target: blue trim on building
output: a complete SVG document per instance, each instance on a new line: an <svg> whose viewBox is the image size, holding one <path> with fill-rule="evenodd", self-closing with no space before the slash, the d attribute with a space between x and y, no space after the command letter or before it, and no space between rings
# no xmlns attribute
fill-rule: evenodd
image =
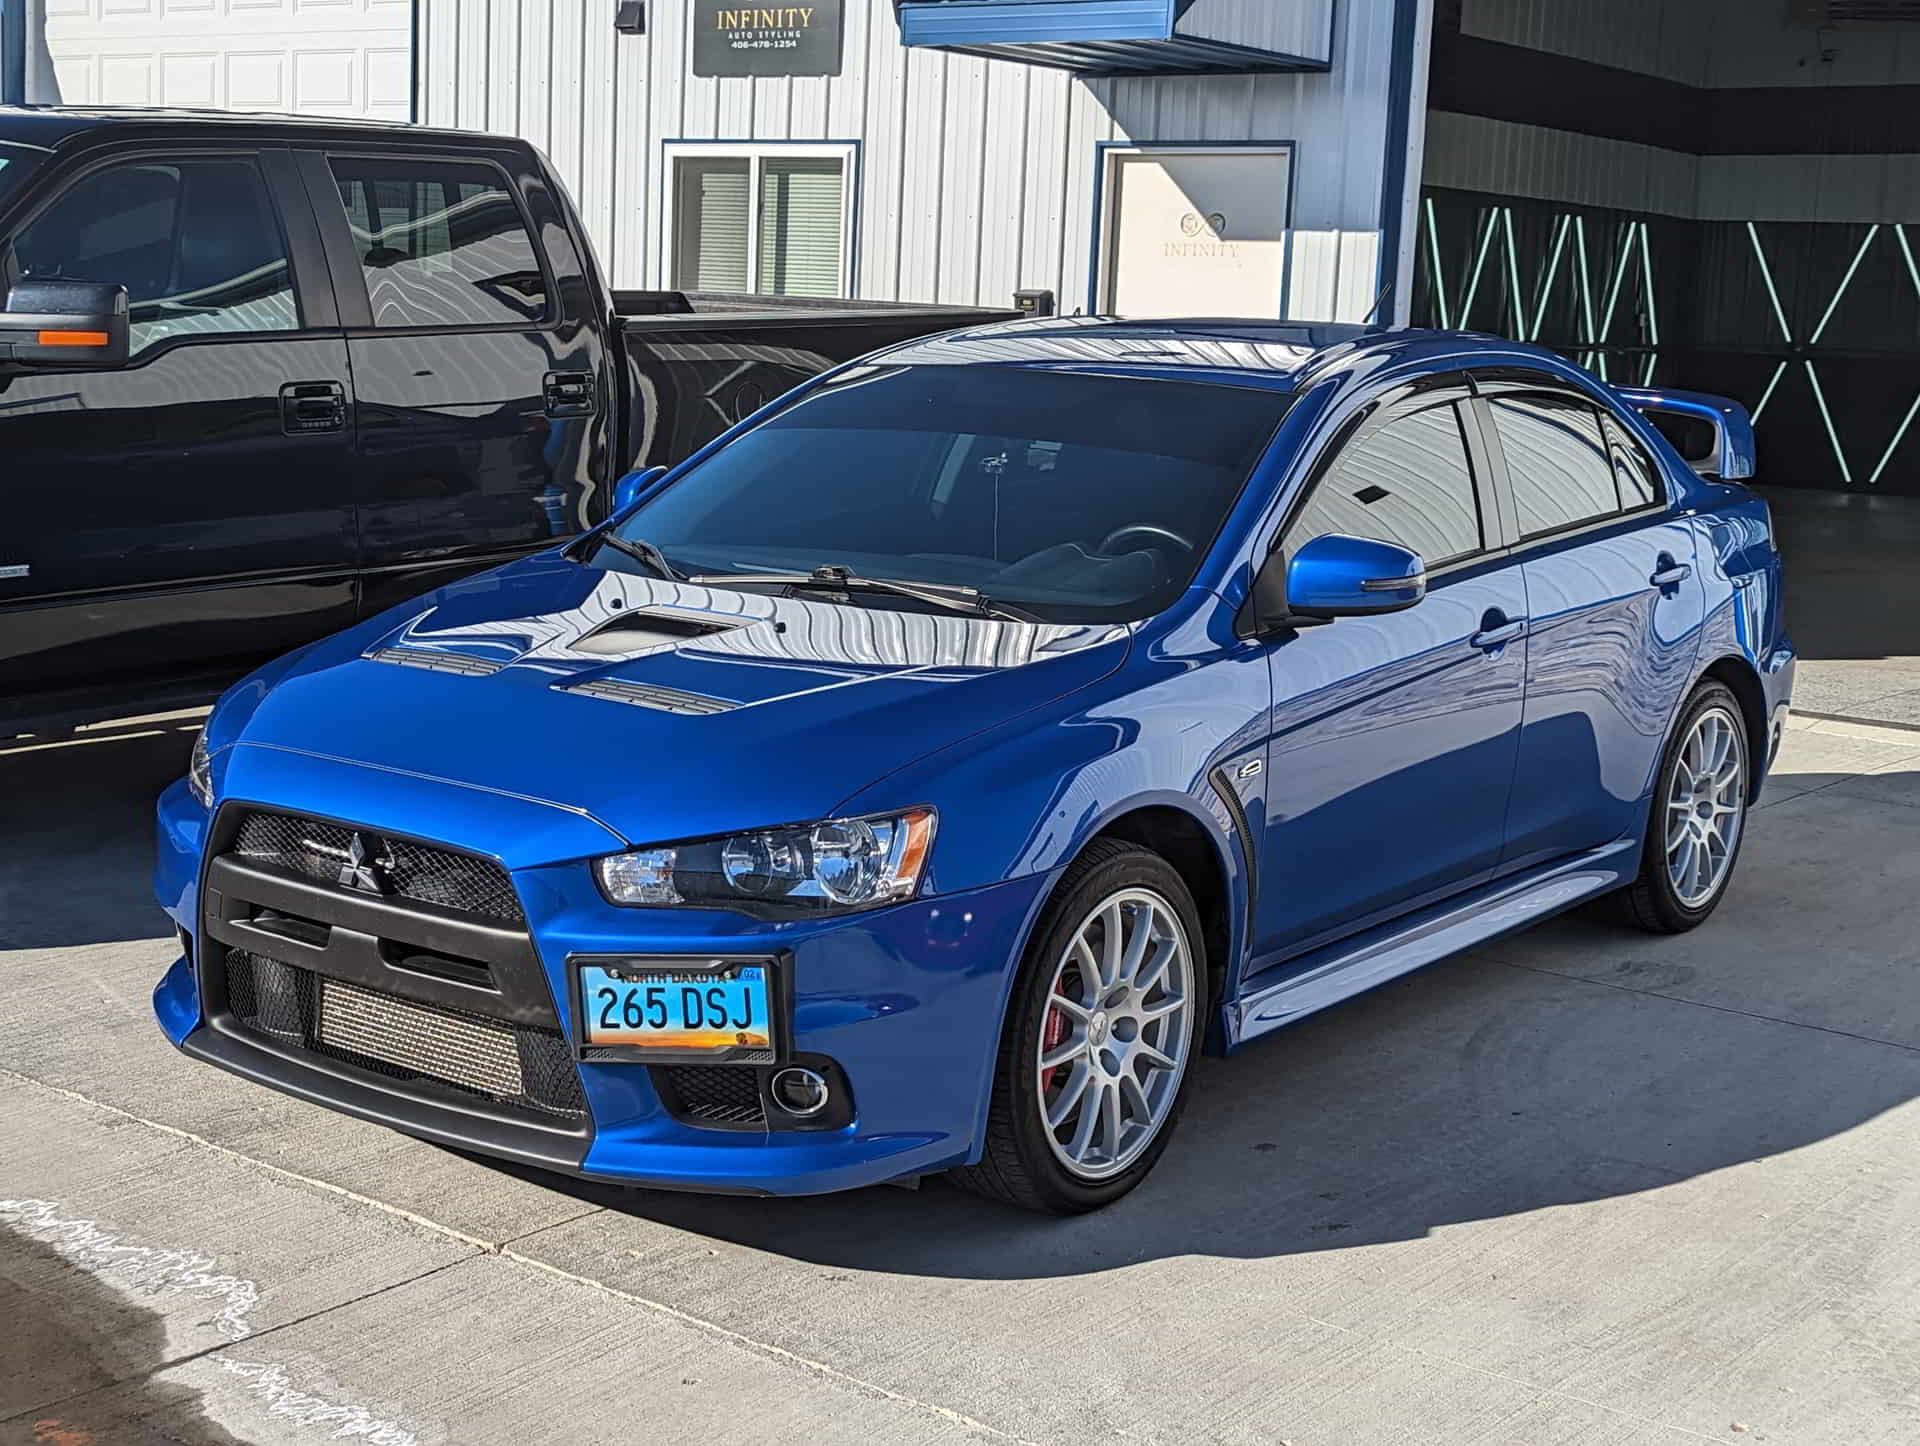
<svg viewBox="0 0 1920 1446"><path fill-rule="evenodd" d="M18 105L26 103L27 65L27 0L0 0L0 104Z"/></svg>
<svg viewBox="0 0 1920 1446"><path fill-rule="evenodd" d="M1116 151L1147 153L1182 150L1203 151L1252 150L1285 154L1288 159L1287 197L1285 207L1287 238L1277 319L1284 319L1291 288L1293 216L1297 189L1298 143L1292 140L1196 140L1166 141L1140 140L1108 141L1094 143L1093 202L1086 309L1087 315L1100 315L1101 252L1106 235L1106 187L1109 153Z"/></svg>
<svg viewBox="0 0 1920 1446"><path fill-rule="evenodd" d="M1388 286L1398 284L1404 196L1407 183L1412 115L1411 101L1420 0L1397 0L1390 63L1391 68L1380 219L1381 245L1375 284L1376 298ZM1385 320L1392 321L1403 298L1390 294L1378 304L1385 309ZM1372 319L1383 320L1377 313Z"/></svg>
<svg viewBox="0 0 1920 1446"><path fill-rule="evenodd" d="M904 0L898 11L902 42L909 47L929 47L1097 74L1246 73L1256 71L1329 70L1331 49L1327 58L1307 57L1179 33L1178 24L1191 0L1179 0Z"/></svg>

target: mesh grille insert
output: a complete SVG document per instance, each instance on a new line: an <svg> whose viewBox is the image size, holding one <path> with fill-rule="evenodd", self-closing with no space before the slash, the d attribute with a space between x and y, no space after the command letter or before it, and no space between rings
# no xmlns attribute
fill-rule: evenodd
<svg viewBox="0 0 1920 1446"><path fill-rule="evenodd" d="M513 1025L464 1011L419 1003L236 949L228 951L224 962L228 1005L241 1028L397 1080L426 1082L499 1103L573 1121L585 1120L586 1106L568 1044L559 1033Z"/></svg>
<svg viewBox="0 0 1920 1446"><path fill-rule="evenodd" d="M256 811L244 816L231 847L232 855L285 869L328 884L338 884L357 832L364 855L375 863L396 896L474 916L516 924L525 922L520 904L505 870L493 861L323 820Z"/></svg>
<svg viewBox="0 0 1920 1446"><path fill-rule="evenodd" d="M765 1127L766 1120L759 1087L759 1071L750 1067L718 1065L675 1065L653 1067L654 1080L671 1112L692 1122L738 1126Z"/></svg>

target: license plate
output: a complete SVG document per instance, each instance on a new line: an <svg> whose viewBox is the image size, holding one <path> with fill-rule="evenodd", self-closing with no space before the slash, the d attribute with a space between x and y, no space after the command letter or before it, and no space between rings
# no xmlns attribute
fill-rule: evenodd
<svg viewBox="0 0 1920 1446"><path fill-rule="evenodd" d="M641 969L582 963L579 972L584 1044L589 1047L607 1046L710 1055L772 1051L774 1044L770 972L765 964L738 964L715 970Z"/></svg>

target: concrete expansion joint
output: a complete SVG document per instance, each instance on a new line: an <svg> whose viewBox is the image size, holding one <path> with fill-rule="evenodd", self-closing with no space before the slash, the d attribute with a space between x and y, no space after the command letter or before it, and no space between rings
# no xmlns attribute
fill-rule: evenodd
<svg viewBox="0 0 1920 1446"><path fill-rule="evenodd" d="M892 1389L666 1304L557 1267L511 1248L515 1243L604 1211L598 1205L500 1241L485 1239L374 1197L255 1158L187 1130L160 1122L79 1092L0 1066L0 1079L48 1093L210 1151L256 1171L361 1205L469 1247L474 1253L300 1318L306 1320L332 1313L370 1297L391 1292L485 1256L497 1257L554 1279L584 1287L787 1368L797 1369L870 1398L903 1406L979 1438L1019 1446L1041 1446L955 1410ZM164 1364L169 1367L225 1350L235 1342L231 1339ZM257 1341L300 1321L287 1321L260 1332L242 1331L243 1336ZM274 1368L237 1362L250 1370L267 1371Z"/></svg>

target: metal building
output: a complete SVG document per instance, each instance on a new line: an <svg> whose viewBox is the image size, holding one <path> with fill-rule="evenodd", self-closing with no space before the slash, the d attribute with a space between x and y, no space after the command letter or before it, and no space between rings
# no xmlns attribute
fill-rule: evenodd
<svg viewBox="0 0 1920 1446"><path fill-rule="evenodd" d="M818 0L806 5L742 5L733 0L657 0L629 9L642 33L616 34L614 6L571 0L421 0L420 117L430 123L514 131L541 143L570 181L620 285L761 290L969 304L1007 304L1018 289L1055 292L1060 310L1193 311L1326 319L1364 316L1396 270L1383 248L1409 207L1410 81L1420 6L1413 0L1055 0Z"/></svg>

